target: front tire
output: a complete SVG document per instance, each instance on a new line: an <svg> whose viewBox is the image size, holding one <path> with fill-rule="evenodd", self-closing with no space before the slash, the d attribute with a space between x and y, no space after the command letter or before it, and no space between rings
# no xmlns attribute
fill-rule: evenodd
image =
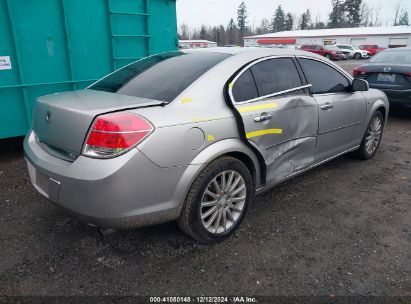
<svg viewBox="0 0 411 304"><path fill-rule="evenodd" d="M326 54L325 57L330 60L332 60L332 56L330 54Z"/></svg>
<svg viewBox="0 0 411 304"><path fill-rule="evenodd" d="M191 187L188 194L177 223L182 231L194 239L202 243L209 244L218 242L229 236L238 228L242 221L248 207L252 200L254 192L252 178L248 169L242 162L235 158L231 157L222 157L207 165L196 178Z"/></svg>
<svg viewBox="0 0 411 304"><path fill-rule="evenodd" d="M356 151L356 155L361 159L366 160L371 159L375 154L378 149L381 142L384 126L384 119L383 115L380 111L376 111L370 121L359 149Z"/></svg>

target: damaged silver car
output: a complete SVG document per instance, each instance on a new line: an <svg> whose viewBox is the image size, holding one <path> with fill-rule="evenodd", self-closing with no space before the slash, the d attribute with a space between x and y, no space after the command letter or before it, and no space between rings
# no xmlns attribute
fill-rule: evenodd
<svg viewBox="0 0 411 304"><path fill-rule="evenodd" d="M41 194L87 223L102 228L125 229L177 220L178 224L184 232L200 242L213 243L230 235L240 224L254 196L285 180L297 175L347 152L354 152L362 159L371 159L378 149L389 110L386 95L380 91L369 88L366 81L353 78L335 64L316 54L286 49L212 48L159 54L140 60L110 74L84 90L55 94L39 98L35 105L32 129L24 141L25 154L32 183Z"/></svg>

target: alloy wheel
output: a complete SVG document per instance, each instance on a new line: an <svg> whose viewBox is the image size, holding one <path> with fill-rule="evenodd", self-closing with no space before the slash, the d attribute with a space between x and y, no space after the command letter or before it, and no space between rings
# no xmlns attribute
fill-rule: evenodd
<svg viewBox="0 0 411 304"><path fill-rule="evenodd" d="M220 173L215 177L212 180L207 187L202 197L200 214L203 226L209 232L213 234L220 234L225 232L235 225L241 217L242 213L243 213L247 194L246 184L241 174L232 170L228 170Z"/></svg>
<svg viewBox="0 0 411 304"><path fill-rule="evenodd" d="M370 123L367 132L365 142L365 148L366 150L370 155L374 153L378 146L381 139L382 133L382 121L380 117L376 116L375 116Z"/></svg>

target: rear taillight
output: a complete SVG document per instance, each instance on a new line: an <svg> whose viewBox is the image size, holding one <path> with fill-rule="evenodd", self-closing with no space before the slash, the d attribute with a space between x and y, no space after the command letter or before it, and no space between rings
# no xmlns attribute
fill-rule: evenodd
<svg viewBox="0 0 411 304"><path fill-rule="evenodd" d="M369 71L363 68L355 68L353 71L353 75L354 77L361 76L365 76L368 72Z"/></svg>
<svg viewBox="0 0 411 304"><path fill-rule="evenodd" d="M152 133L154 129L152 125L145 119L137 115L129 113L114 113L100 116L97 117L94 122L88 135L83 151L83 155L91 157L102 158L108 158L117 156L131 149Z"/></svg>

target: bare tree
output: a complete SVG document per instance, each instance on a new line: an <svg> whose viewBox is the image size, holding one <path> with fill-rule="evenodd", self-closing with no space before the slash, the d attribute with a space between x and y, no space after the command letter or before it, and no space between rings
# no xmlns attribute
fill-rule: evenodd
<svg viewBox="0 0 411 304"><path fill-rule="evenodd" d="M255 33L256 34L258 35L270 33L270 23L269 19L265 18L263 18L259 26L256 28Z"/></svg>
<svg viewBox="0 0 411 304"><path fill-rule="evenodd" d="M381 26L382 24L382 22L380 16L380 12L381 8L380 6L376 9L375 10L375 14L373 24L373 26Z"/></svg>
<svg viewBox="0 0 411 304"><path fill-rule="evenodd" d="M397 22L400 12L401 6L401 2L403 1L399 0L398 1L396 5L395 10L394 24L393 24L394 26L398 25L398 22Z"/></svg>
<svg viewBox="0 0 411 304"><path fill-rule="evenodd" d="M372 26L372 10L368 4L364 2L363 2L361 6L361 8L360 17L362 21L360 25L361 26Z"/></svg>
<svg viewBox="0 0 411 304"><path fill-rule="evenodd" d="M180 26L179 33L180 39L185 40L191 39L190 38L189 28L187 24L183 23Z"/></svg>

